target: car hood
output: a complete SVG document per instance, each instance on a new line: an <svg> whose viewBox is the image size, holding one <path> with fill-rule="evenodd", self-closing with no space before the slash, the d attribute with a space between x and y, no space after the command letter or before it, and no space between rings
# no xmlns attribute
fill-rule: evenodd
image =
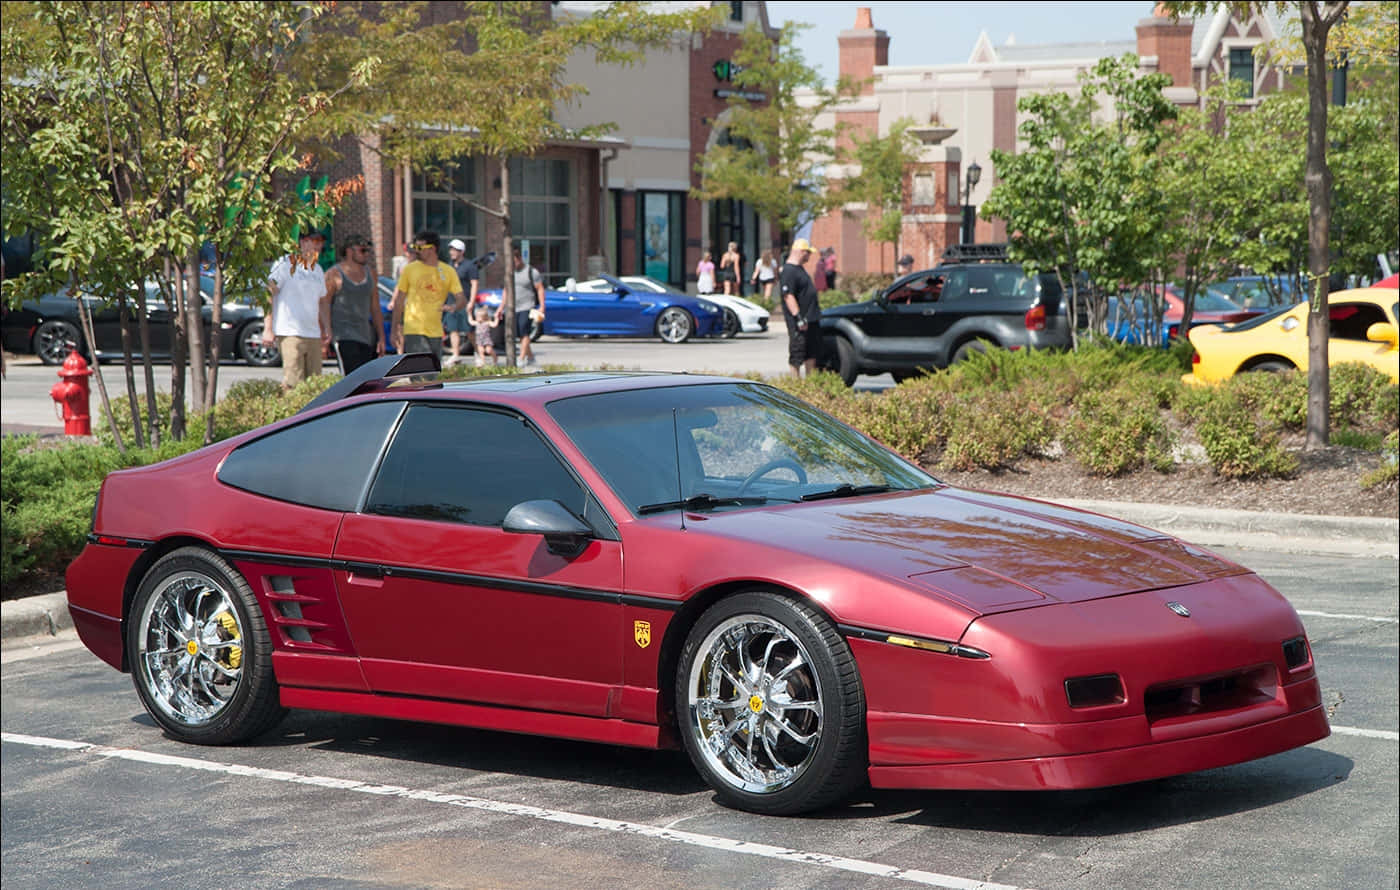
<svg viewBox="0 0 1400 890"><path fill-rule="evenodd" d="M840 305L822 309L822 319L832 318L865 315L884 310L882 305L874 300L868 300Z"/></svg>
<svg viewBox="0 0 1400 890"><path fill-rule="evenodd" d="M705 532L755 541L854 570L910 584L983 614L1064 602L1076 602L1192 583L1248 571L1209 552L1138 525L1071 508L1013 496L945 487L934 490L825 501L760 510L707 514Z"/></svg>

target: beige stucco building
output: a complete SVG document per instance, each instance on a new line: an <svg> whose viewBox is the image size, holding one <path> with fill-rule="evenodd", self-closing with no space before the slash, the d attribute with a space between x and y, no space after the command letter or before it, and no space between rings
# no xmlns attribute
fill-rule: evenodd
<svg viewBox="0 0 1400 890"><path fill-rule="evenodd" d="M1282 87L1287 72L1255 57L1255 48L1280 36L1280 21L1269 14L1239 18L1224 10L1200 19L1175 21L1144 3L1145 18L1123 40L1089 43L993 46L983 31L965 64L894 66L888 65L889 36L874 24L869 8L856 8L853 26L838 35L840 74L872 79L860 97L841 106L823 126L844 122L857 132L886 134L899 119L911 118L922 143L918 162L907 172L901 244L897 248L869 243L860 229L864 208L853 205L814 221L811 240L818 247L836 247L838 268L847 273L892 271L897 254L911 253L919 266L934 265L946 247L968 239L963 234L964 206L979 207L999 179L990 155L994 148L1008 153L1018 150L1019 98L1036 93L1079 90L1079 76L1104 58L1137 53L1143 73L1163 72L1173 79L1165 94L1180 106L1197 105L1210 84L1229 78L1248 84L1249 103ZM1005 240L1004 222L978 218L971 236L978 242ZM829 182L854 174L856 170L838 165L827 171ZM967 171L975 162L981 177L970 188Z"/></svg>

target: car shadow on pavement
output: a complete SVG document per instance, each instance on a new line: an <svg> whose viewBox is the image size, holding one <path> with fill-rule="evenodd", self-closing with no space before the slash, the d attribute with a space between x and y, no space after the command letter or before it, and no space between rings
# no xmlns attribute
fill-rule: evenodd
<svg viewBox="0 0 1400 890"><path fill-rule="evenodd" d="M1348 779L1355 762L1348 758L1312 746L1242 764L1133 784L1078 791L868 791L862 801L867 805L815 814L827 818L854 818L885 817L903 824L1055 837L1102 837L1146 831L1182 824L1201 823L1222 817L1269 807L1340 784Z"/></svg>

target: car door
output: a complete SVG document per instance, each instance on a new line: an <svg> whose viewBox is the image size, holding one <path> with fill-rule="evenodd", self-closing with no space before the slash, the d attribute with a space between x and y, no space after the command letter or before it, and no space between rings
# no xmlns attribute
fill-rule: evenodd
<svg viewBox="0 0 1400 890"><path fill-rule="evenodd" d="M535 428L516 413L487 407L437 403L411 404L379 468L361 512L346 515L335 549L341 603L368 683L375 692L438 698L604 717L621 679L621 550L615 534L587 492ZM505 513L518 502L542 499L557 500L577 516L591 516L603 529L577 557L551 553L542 536L503 531Z"/></svg>
<svg viewBox="0 0 1400 890"><path fill-rule="evenodd" d="M620 294L612 290L591 292L561 291L548 293L546 299L545 333L569 336L594 335L620 335L635 334L639 326L639 318L642 311L642 302L636 293Z"/></svg>

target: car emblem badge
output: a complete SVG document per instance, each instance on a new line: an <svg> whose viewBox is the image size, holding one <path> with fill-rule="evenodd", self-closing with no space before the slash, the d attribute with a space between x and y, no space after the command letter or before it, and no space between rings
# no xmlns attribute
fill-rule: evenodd
<svg viewBox="0 0 1400 890"><path fill-rule="evenodd" d="M194 656L198 654L199 649L197 641L191 640L186 643L186 649L189 655Z"/></svg>
<svg viewBox="0 0 1400 890"><path fill-rule="evenodd" d="M1189 618L1191 614L1189 609L1181 603L1176 601L1170 601L1165 604L1171 611L1184 618Z"/></svg>
<svg viewBox="0 0 1400 890"><path fill-rule="evenodd" d="M749 707L752 712L756 714L762 712L764 705L763 699L759 695L755 694L749 698Z"/></svg>
<svg viewBox="0 0 1400 890"><path fill-rule="evenodd" d="M634 639L638 646L644 649L648 647L651 641L651 624L647 621L638 620L634 622Z"/></svg>

